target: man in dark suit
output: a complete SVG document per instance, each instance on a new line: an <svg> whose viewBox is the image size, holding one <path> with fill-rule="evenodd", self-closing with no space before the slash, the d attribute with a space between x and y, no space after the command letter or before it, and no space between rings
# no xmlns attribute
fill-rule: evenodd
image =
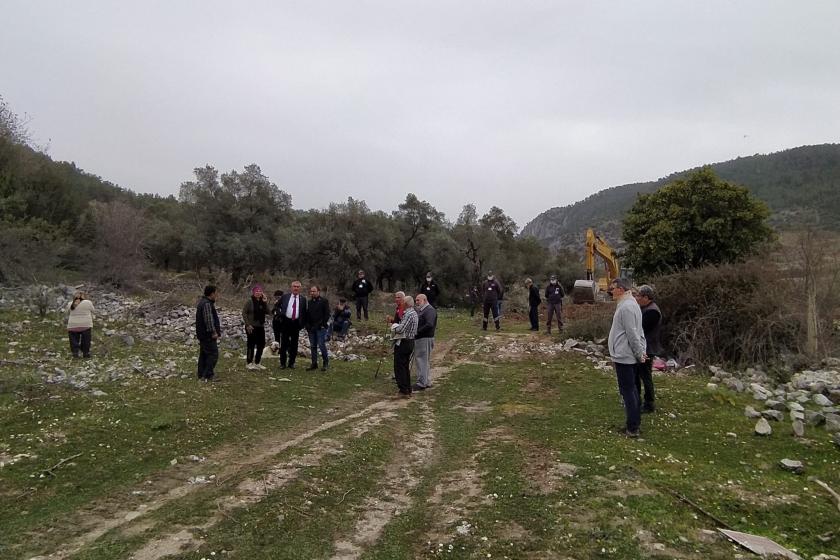
<svg viewBox="0 0 840 560"><path fill-rule="evenodd" d="M300 295L301 287L301 282L295 280L291 285L291 291L283 295L280 301L280 307L282 311L281 320L280 363L281 370L287 368L293 369L297 355L300 330L304 327L307 310L307 301L305 297Z"/></svg>

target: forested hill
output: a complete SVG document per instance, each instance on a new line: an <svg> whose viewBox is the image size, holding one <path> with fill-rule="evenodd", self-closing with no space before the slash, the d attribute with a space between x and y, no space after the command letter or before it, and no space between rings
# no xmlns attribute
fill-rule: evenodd
<svg viewBox="0 0 840 560"><path fill-rule="evenodd" d="M799 147L771 154L750 156L711 165L716 174L725 180L745 186L758 198L766 202L773 212L771 220L774 226L781 228L794 226L801 222L803 217L816 214L824 227L840 231L840 143ZM614 245L621 245L621 223L625 214L633 204L638 193L653 192L664 185L689 173L692 169L676 173L656 181L623 185L603 190L570 206L553 208L537 216L523 228L522 235L536 237L540 243L553 249L567 247L580 248L586 227L593 227Z"/></svg>

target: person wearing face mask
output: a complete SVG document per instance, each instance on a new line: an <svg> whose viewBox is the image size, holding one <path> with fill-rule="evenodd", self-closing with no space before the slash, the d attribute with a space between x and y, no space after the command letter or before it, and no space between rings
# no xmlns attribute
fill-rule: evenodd
<svg viewBox="0 0 840 560"><path fill-rule="evenodd" d="M362 269L357 272L357 278L354 282L352 288L355 298L357 320L361 321L363 313L365 321L369 320L368 313L369 297L374 288L372 283L365 278L365 273Z"/></svg>
<svg viewBox="0 0 840 560"><path fill-rule="evenodd" d="M429 305L435 308L437 307L437 300L440 291L438 285L434 281L431 272L428 272L425 278L425 282L418 288L418 293L425 295Z"/></svg>
<svg viewBox="0 0 840 560"><path fill-rule="evenodd" d="M486 281L482 284L483 300L483 315L482 330L487 330L489 314L492 311L493 318L497 332L500 330L499 310L498 303L503 294L503 289L501 283L496 280L492 271L489 270Z"/></svg>
<svg viewBox="0 0 840 560"><path fill-rule="evenodd" d="M546 288L545 293L545 297L547 301L547 331L549 335L551 334L553 317L556 313L558 327L558 331L562 331L563 326L562 315L562 304L565 293L562 286L554 274L550 278L549 284Z"/></svg>

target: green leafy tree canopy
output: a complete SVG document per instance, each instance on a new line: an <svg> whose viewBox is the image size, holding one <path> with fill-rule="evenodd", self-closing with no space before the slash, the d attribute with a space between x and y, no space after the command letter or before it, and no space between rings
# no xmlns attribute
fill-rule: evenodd
<svg viewBox="0 0 840 560"><path fill-rule="evenodd" d="M770 212L766 205L749 194L747 189L722 180L707 166L682 179L675 181L652 193L640 195L623 222L623 236L628 245L625 255L625 264L634 268L638 277L699 267L704 265L736 262L755 252L761 243L772 239L773 233L767 222Z"/></svg>

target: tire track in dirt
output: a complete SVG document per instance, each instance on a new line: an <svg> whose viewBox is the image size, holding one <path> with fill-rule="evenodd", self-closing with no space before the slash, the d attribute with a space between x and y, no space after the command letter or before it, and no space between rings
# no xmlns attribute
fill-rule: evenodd
<svg viewBox="0 0 840 560"><path fill-rule="evenodd" d="M436 514L434 524L427 530L428 538L433 543L449 543L454 536L453 526L456 522L464 520L472 512L493 502L485 493L482 479L487 474L479 469L479 461L482 455L489 447L502 441L511 442L515 440L513 433L503 426L484 431L477 439L475 452L466 460L461 468L447 473L434 488L428 500L429 504L435 507Z"/></svg>
<svg viewBox="0 0 840 560"><path fill-rule="evenodd" d="M91 513L84 513L78 518L69 522L70 526L81 527L84 532L71 540L59 550L45 555L31 557L30 560L65 560L97 540L110 531L132 525L134 521L203 489L204 485L187 483L180 477L176 478L171 475L158 482L157 489L163 494L132 509L117 509L110 511L108 505L100 505ZM217 474L217 485L255 469L280 453L298 446L322 432L359 419L364 419L377 423L385 418L377 419L376 413L392 414L397 410L407 405L406 401L383 400L375 402L361 410L321 424L288 440L281 441L277 438L271 438L257 451L238 463L223 469ZM151 542L159 541L156 547L147 543L149 558L161 558L168 554L174 554L164 544L164 540L171 546L173 540L178 542L177 553L194 539L189 532L180 531L175 534ZM434 363L441 363L458 339L452 339L437 345ZM216 453L207 461L224 463L228 457L236 453L235 445L230 448ZM432 370L434 381L443 378L452 368L436 366ZM368 429L362 426L354 427L354 438L363 435ZM149 492L149 488L143 487L140 492ZM114 499L114 503L121 504L125 501ZM344 408L352 409L353 403ZM278 480L285 480L278 474ZM246 501L252 498L241 498Z"/></svg>
<svg viewBox="0 0 840 560"><path fill-rule="evenodd" d="M203 544L203 540L193 534L194 530L208 530L224 520L235 514L237 510L259 502L272 493L296 481L304 469L319 466L326 457L343 454L343 443L337 439L322 438L312 441L308 446L308 451L303 455L268 467L262 475L246 478L237 484L233 492L215 500L216 511L201 524L178 528L178 530L154 538L130 556L131 560L157 560L171 554L196 549ZM396 410L388 409L366 418L352 428L347 435L347 439L354 439L367 433L387 420L396 416ZM407 403L393 403L403 406Z"/></svg>
<svg viewBox="0 0 840 560"><path fill-rule="evenodd" d="M376 495L368 497L360 507L362 514L351 533L338 540L334 544L335 553L330 559L335 560L356 560L379 539L388 523L395 517L408 510L412 503L411 491L420 483L422 470L431 458L435 450L436 434L434 414L429 403L424 401L419 404L421 410L422 426L407 438L402 438L394 455L397 460L386 467L387 475L376 491Z"/></svg>
<svg viewBox="0 0 840 560"><path fill-rule="evenodd" d="M85 532L72 540L58 551L42 556L35 556L30 560L64 560L98 539L111 530L120 528L148 514L204 488L203 484L192 484L183 480L178 480L176 485L164 490L164 494L133 509L115 511L108 514L92 514L91 519L79 521ZM271 458L291 448L298 446L322 432L345 424L354 420L375 418L377 414L388 413L405 405L405 402L385 401L378 401L357 412L323 423L284 442L274 441L250 456L244 461L226 468L217 474L218 485L222 485L227 480L257 468ZM216 461L224 461L217 456Z"/></svg>

